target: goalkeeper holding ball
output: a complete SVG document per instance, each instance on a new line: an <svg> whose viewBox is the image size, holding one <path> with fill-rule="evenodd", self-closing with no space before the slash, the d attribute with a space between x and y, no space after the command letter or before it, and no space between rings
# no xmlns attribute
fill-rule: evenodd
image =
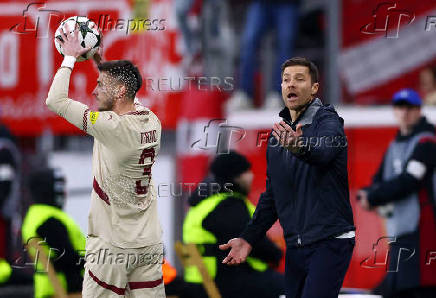
<svg viewBox="0 0 436 298"><path fill-rule="evenodd" d="M161 124L156 115L148 109L134 102L135 94L141 87L142 79L138 69L129 61L124 60L104 62L98 65L99 75L96 88L93 93L98 103L98 111L92 111L85 105L68 97L69 81L76 59L87 52L90 48L82 48L79 39L79 31L77 27L73 32L65 34L62 30L60 43L65 57L52 82L46 103L50 109L71 123L94 137L93 158L93 189L90 204L83 297L117 297L122 294L131 297L165 297L161 268L163 253L160 225L157 210L156 194L151 177L151 168L159 152L161 132Z"/></svg>

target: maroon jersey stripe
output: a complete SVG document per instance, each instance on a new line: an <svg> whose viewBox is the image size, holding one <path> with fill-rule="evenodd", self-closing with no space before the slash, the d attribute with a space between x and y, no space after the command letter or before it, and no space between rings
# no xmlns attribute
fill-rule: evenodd
<svg viewBox="0 0 436 298"><path fill-rule="evenodd" d="M86 109L83 116L83 121L82 125L83 127L83 131L87 132L87 118L89 110L90 109Z"/></svg>
<svg viewBox="0 0 436 298"><path fill-rule="evenodd" d="M106 282L102 281L95 276L89 269L88 272L91 277L97 284L106 289L110 290L115 293L119 295L125 295L125 288L120 288L113 285L107 284Z"/></svg>
<svg viewBox="0 0 436 298"><path fill-rule="evenodd" d="M128 283L131 290L143 288L153 288L159 285L163 282L163 278L162 277L159 279L154 281L136 282L130 282Z"/></svg>
<svg viewBox="0 0 436 298"><path fill-rule="evenodd" d="M148 115L149 113L149 111L145 111L145 110L143 111L139 111L129 112L122 115Z"/></svg>
<svg viewBox="0 0 436 298"><path fill-rule="evenodd" d="M94 176L93 187L94 191L96 192L99 197L109 205L110 205L109 197L108 196L100 187L97 181Z"/></svg>

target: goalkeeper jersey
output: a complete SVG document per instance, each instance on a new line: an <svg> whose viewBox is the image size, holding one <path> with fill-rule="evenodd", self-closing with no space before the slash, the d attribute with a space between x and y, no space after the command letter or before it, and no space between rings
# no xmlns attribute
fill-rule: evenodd
<svg viewBox="0 0 436 298"><path fill-rule="evenodd" d="M91 111L86 105L67 97L70 77L72 69L61 67L56 74L48 94L46 103L50 110L56 113L80 129L94 137L92 168L93 180L93 186L88 223L88 235L98 237L118 247L125 248L137 248L160 243L162 232L158 217L156 197L156 193L151 177L151 168L159 152L161 133L161 124L155 113L135 102L136 111L120 115L112 111Z"/></svg>

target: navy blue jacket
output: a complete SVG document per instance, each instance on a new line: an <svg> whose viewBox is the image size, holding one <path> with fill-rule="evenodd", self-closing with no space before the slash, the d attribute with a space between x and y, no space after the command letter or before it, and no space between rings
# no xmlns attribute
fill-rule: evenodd
<svg viewBox="0 0 436 298"><path fill-rule="evenodd" d="M297 124L302 123L303 136L300 140L305 146L303 151L297 155L280 146L273 136L269 136L266 156L267 160L267 168L266 191L261 195L253 217L241 236L252 245L258 241L278 218L283 229L286 242L288 246L302 246L321 240L337 236L343 233L354 230L353 216L349 198L347 163L347 142L343 127L343 121L331 105L323 105L317 97L308 106L293 124L287 107L278 114L295 130Z"/></svg>

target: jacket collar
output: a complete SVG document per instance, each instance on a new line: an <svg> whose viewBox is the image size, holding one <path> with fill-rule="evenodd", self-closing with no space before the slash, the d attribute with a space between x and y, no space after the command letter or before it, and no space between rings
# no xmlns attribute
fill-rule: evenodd
<svg viewBox="0 0 436 298"><path fill-rule="evenodd" d="M322 101L318 98L314 98L313 100L308 103L304 109L305 109L296 120L297 121L292 122L289 109L286 107L282 110L280 111L279 116L283 118L286 121L294 125L297 123L303 124L301 125L311 124L314 117L319 108L323 106Z"/></svg>
<svg viewBox="0 0 436 298"><path fill-rule="evenodd" d="M410 134L406 135L401 135L400 131L398 130L396 137L397 142L398 141L405 141L420 133L426 132L435 133L435 128L432 124L428 122L425 116L422 116L420 119L411 130Z"/></svg>

